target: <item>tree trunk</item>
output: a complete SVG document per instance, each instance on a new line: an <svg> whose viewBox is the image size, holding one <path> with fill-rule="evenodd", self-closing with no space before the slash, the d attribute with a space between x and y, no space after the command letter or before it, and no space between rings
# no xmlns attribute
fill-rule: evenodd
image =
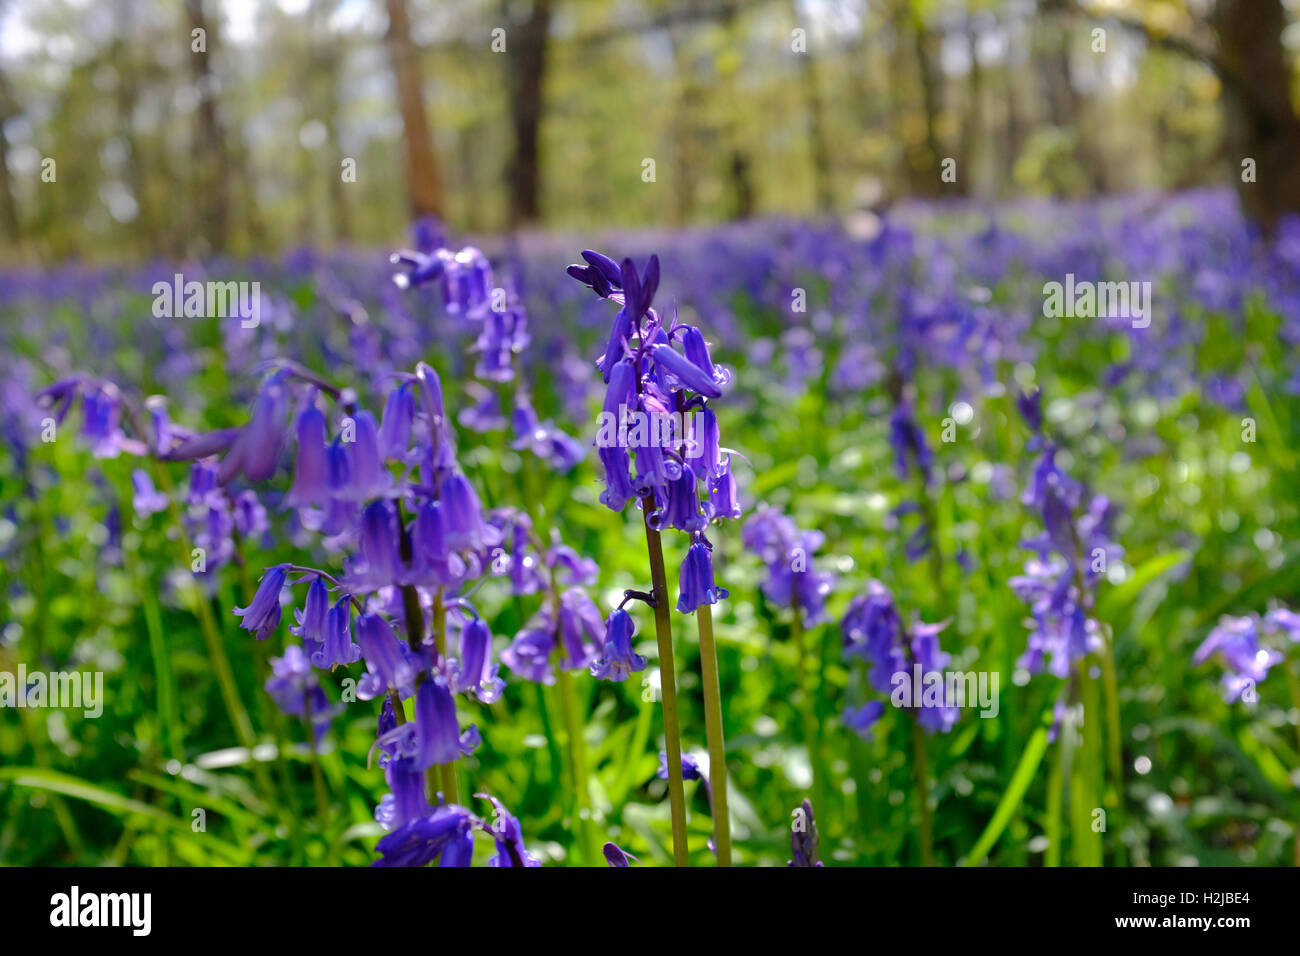
<svg viewBox="0 0 1300 956"><path fill-rule="evenodd" d="M552 0L533 0L528 17L508 38L509 47L507 53L511 116L515 145L509 166L510 226L515 227L537 221L540 216L539 191L540 187L539 136L544 104L542 95L547 57L547 43L552 10Z"/></svg>
<svg viewBox="0 0 1300 956"><path fill-rule="evenodd" d="M444 206L438 165L425 105L418 60L418 51L411 38L409 16L405 0L386 0L389 23L387 39L398 92L399 106L403 121L411 212L413 219L428 215L442 216Z"/></svg>
<svg viewBox="0 0 1300 956"><path fill-rule="evenodd" d="M1222 68L1230 73L1223 84L1224 136L1228 154L1236 165L1232 175L1246 213L1270 234L1283 213L1300 213L1300 177L1295 173L1300 162L1300 123L1290 99L1291 77L1280 37L1287 20L1280 0L1218 0L1210 19L1217 41ZM1256 183L1242 183L1240 162L1249 157L1256 161Z"/></svg>
<svg viewBox="0 0 1300 956"><path fill-rule="evenodd" d="M216 27L207 21L203 0L186 0L192 28L204 30L206 52L190 52L194 82L199 95L193 155L197 181L193 185L199 192L196 202L202 235L210 249L225 248L228 237L228 211L230 207L227 174L229 167L225 148L226 139L216 107L216 87L210 59L219 47Z"/></svg>
<svg viewBox="0 0 1300 956"><path fill-rule="evenodd" d="M8 166L8 143L5 133L5 122L18 112L17 106L10 99L4 74L0 73L0 222L4 235L12 240L14 250L18 250L21 240L21 228L16 199Z"/></svg>

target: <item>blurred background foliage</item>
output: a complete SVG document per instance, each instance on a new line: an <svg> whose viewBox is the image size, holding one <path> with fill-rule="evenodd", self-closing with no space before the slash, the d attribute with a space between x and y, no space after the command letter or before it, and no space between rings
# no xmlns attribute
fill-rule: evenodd
<svg viewBox="0 0 1300 956"><path fill-rule="evenodd" d="M564 228L674 226L764 215L842 213L920 195L990 200L1027 195L1077 196L1237 181L1242 156L1255 157L1272 206L1251 210L1267 221L1275 208L1300 208L1287 165L1300 151L1291 72L1300 44L1295 0L1089 0L461 0L0 0L0 224L6 258L200 257L216 249L243 254L303 245L387 243L415 214L438 213L455 229L477 234L530 225ZM55 159L58 188L41 180L45 158ZM955 183L940 179L944 158L957 160ZM644 160L655 160L655 184L643 182ZM344 181L346 160L355 161L355 181Z"/></svg>

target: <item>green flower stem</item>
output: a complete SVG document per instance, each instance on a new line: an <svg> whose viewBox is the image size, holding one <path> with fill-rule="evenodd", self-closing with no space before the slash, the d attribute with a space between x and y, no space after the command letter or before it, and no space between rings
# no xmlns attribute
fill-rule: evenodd
<svg viewBox="0 0 1300 956"><path fill-rule="evenodd" d="M925 733L918 720L912 719L912 730L917 799L919 814L919 832L921 865L928 867L936 865L933 852L932 818L929 803L929 779L925 738Z"/></svg>
<svg viewBox="0 0 1300 956"><path fill-rule="evenodd" d="M590 805L586 747L579 716L576 689L571 674L557 666L557 683L567 740L574 795L575 826L584 866L595 866L597 862L592 821L589 810Z"/></svg>
<svg viewBox="0 0 1300 956"><path fill-rule="evenodd" d="M712 624L711 605L706 603L697 608L696 614L699 634L707 744L710 757L710 769L711 805L718 867L731 866L731 838L727 794L727 771L722 709L716 650Z"/></svg>
<svg viewBox="0 0 1300 956"><path fill-rule="evenodd" d="M689 866L685 805L681 763L681 750L672 641L669 596L660 533L649 525L647 517L657 509L655 496L652 490L642 500L647 547L655 599L654 613L660 666L661 688L668 776L668 791L672 822L674 862L676 866Z"/></svg>

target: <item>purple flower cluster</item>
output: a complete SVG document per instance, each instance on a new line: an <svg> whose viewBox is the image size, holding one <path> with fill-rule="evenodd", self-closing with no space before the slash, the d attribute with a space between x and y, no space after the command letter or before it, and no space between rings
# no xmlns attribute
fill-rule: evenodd
<svg viewBox="0 0 1300 956"><path fill-rule="evenodd" d="M1123 557L1123 548L1111 539L1114 508L1105 495L1086 496L1083 488L1056 464L1057 446L1041 433L1040 393L1020 397L1018 403L1023 416L1035 432L1031 445L1042 450L1020 501L1040 514L1044 530L1022 545L1034 553L1026 562L1024 574L1010 578L1009 586L1032 610L1034 626L1018 665L1035 674L1045 669L1063 678L1080 659L1103 646L1100 624L1091 614L1096 588L1109 563Z"/></svg>
<svg viewBox="0 0 1300 956"><path fill-rule="evenodd" d="M1300 643L1300 615L1285 608L1274 608L1264 615L1224 616L1193 654L1193 663L1198 665L1217 655L1227 667L1222 679L1224 698L1230 702L1246 699L1253 701L1251 694L1260 682L1264 680L1272 667L1284 661L1284 653L1264 642L1283 638L1291 644Z"/></svg>
<svg viewBox="0 0 1300 956"><path fill-rule="evenodd" d="M779 607L792 608L797 606L807 624L819 624L825 617L824 606L835 580L833 573L815 570L813 554L824 544L825 536L819 531L798 529L792 519L770 506L763 505L743 524L742 537L743 544L763 561L767 569L767 577L761 586L768 600Z"/></svg>
<svg viewBox="0 0 1300 956"><path fill-rule="evenodd" d="M866 592L853 597L841 623L845 657L860 658L869 663L868 682L875 691L900 701L899 705L912 710L918 723L928 731L948 732L957 721L960 711L948 698L943 671L951 657L942 651L938 636L947 623L925 624L917 617L907 626L897 610L892 593L881 582L868 580ZM884 704L878 700L847 708L843 715L844 723L866 739L884 711ZM927 699L925 687L934 683L934 699ZM900 694L905 685L909 692Z"/></svg>

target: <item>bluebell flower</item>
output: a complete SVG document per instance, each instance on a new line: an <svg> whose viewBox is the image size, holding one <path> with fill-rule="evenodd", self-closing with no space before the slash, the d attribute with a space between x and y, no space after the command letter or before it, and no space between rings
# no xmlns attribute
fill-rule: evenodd
<svg viewBox="0 0 1300 956"><path fill-rule="evenodd" d="M801 814L798 819L799 825L792 828L791 839L792 859L786 863L787 867L800 867L815 868L825 866L817 858L818 834L811 801L805 797L801 805Z"/></svg>
<svg viewBox="0 0 1300 956"><path fill-rule="evenodd" d="M845 726L852 730L865 740L871 740L873 736L873 728L876 723L883 715L885 711L885 704L879 700L871 700L857 708L850 707L845 709L842 715L842 720Z"/></svg>
<svg viewBox="0 0 1300 956"><path fill-rule="evenodd" d="M416 762L421 769L454 762L459 759L461 754L459 726L454 699L447 685L439 678L422 681L416 691L415 726Z"/></svg>
<svg viewBox="0 0 1300 956"><path fill-rule="evenodd" d="M406 644L398 640L387 621L376 613L364 613L357 619L357 639L367 666L367 673L356 686L358 699L367 700L384 695L391 689L396 689L404 696L410 696L416 669Z"/></svg>
<svg viewBox="0 0 1300 956"><path fill-rule="evenodd" d="M408 383L403 383L391 391L386 401L378 434L379 453L383 458L405 460L409 452L415 415L415 399L413 390Z"/></svg>
<svg viewBox="0 0 1300 956"><path fill-rule="evenodd" d="M399 829L414 821L428 816L434 810L426 798L425 787L426 775L412 757L394 757L386 762L385 775L390 792L382 797L375 811L375 819L387 830ZM391 713L391 702L387 703Z"/></svg>
<svg viewBox="0 0 1300 956"><path fill-rule="evenodd" d="M690 613L705 604L715 604L729 596L728 589L715 585L711 549L705 540L697 538L690 546L682 563L680 571L678 611L682 613Z"/></svg>
<svg viewBox="0 0 1300 956"><path fill-rule="evenodd" d="M697 759L687 753L681 753L681 766L683 780L705 780ZM659 766L656 774L659 779L667 780L669 776L668 765L668 757L666 751L659 751Z"/></svg>
<svg viewBox="0 0 1300 956"><path fill-rule="evenodd" d="M326 638L326 626L329 607L328 589L323 579L316 577L309 587L303 610L295 609L295 625L290 626L290 632L300 638L308 660L314 660L323 648Z"/></svg>
<svg viewBox="0 0 1300 956"><path fill-rule="evenodd" d="M350 595L344 595L326 614L324 633L321 646L312 657L312 662L315 666L324 668L351 664L361 659L362 653L360 646L352 640L351 623L351 607L352 599Z"/></svg>
<svg viewBox="0 0 1300 956"><path fill-rule="evenodd" d="M278 629L282 614L280 598L286 578L285 565L267 568L251 603L245 608L234 608L233 613L242 618L241 628L254 632L257 640L264 640Z"/></svg>
<svg viewBox="0 0 1300 956"><path fill-rule="evenodd" d="M241 473L254 483L265 481L271 476L278 462L285 435L288 395L283 372L277 372L264 382L255 401L250 421L240 429L219 467L218 478L221 483L226 484Z"/></svg>
<svg viewBox="0 0 1300 956"><path fill-rule="evenodd" d="M327 426L324 414L312 404L308 404L299 415L296 427L297 449L293 484L285 502L289 507L324 506L330 497L329 474L327 456Z"/></svg>
<svg viewBox="0 0 1300 956"><path fill-rule="evenodd" d="M647 664L646 659L634 652L631 642L636 630L635 621L624 608L616 608L607 618L605 639L602 653L590 666L591 675L600 680L623 681L632 673L644 670Z"/></svg>
<svg viewBox="0 0 1300 956"><path fill-rule="evenodd" d="M133 498L133 507L137 517L146 518L156 513L166 510L169 506L169 498L156 489L148 473L140 469L136 469L132 472Z"/></svg>
<svg viewBox="0 0 1300 956"><path fill-rule="evenodd" d="M443 512L445 543L453 551L479 551L488 546L498 543L499 539L488 530L483 520L481 506L477 495L467 478L459 472L454 472L446 477L441 485L440 500Z"/></svg>
<svg viewBox="0 0 1300 956"><path fill-rule="evenodd" d="M492 823L484 828L496 841L497 853L489 860L489 867L541 867L541 861L526 850L519 822L497 799L483 794L477 794L482 798L488 799L494 807L495 817Z"/></svg>
<svg viewBox="0 0 1300 956"><path fill-rule="evenodd" d="M1262 645L1260 639L1260 622L1255 615L1236 617L1224 615L1192 657L1193 664L1201 664L1214 654L1220 654L1228 668L1222 679L1224 695L1229 702L1240 700L1246 692L1266 678L1271 668L1284 660L1283 655L1275 649Z"/></svg>
<svg viewBox="0 0 1300 956"><path fill-rule="evenodd" d="M308 721L312 727L314 738L318 741L328 729L336 711L329 701L315 674L307 657L299 645L288 645L282 657L270 659L272 674L266 682L265 689L283 713Z"/></svg>
<svg viewBox="0 0 1300 956"><path fill-rule="evenodd" d="M450 865L468 866L469 858L465 839L469 838L469 849L472 853L472 829L475 819L469 811L456 805L444 805L436 808L427 816L413 820L379 840L375 849L382 855L371 866L403 866L418 867L426 865L451 850Z"/></svg>
<svg viewBox="0 0 1300 956"><path fill-rule="evenodd" d="M491 659L492 637L488 624L479 618L473 617L465 622L460 635L460 655L454 672L456 676L455 689L459 692L467 692L483 703L490 704L498 700L505 686L504 681L497 675L498 669Z"/></svg>
<svg viewBox="0 0 1300 956"><path fill-rule="evenodd" d="M636 859L628 854L615 844L610 841L603 845L602 851L610 867L621 868L626 868L630 866L629 859Z"/></svg>

